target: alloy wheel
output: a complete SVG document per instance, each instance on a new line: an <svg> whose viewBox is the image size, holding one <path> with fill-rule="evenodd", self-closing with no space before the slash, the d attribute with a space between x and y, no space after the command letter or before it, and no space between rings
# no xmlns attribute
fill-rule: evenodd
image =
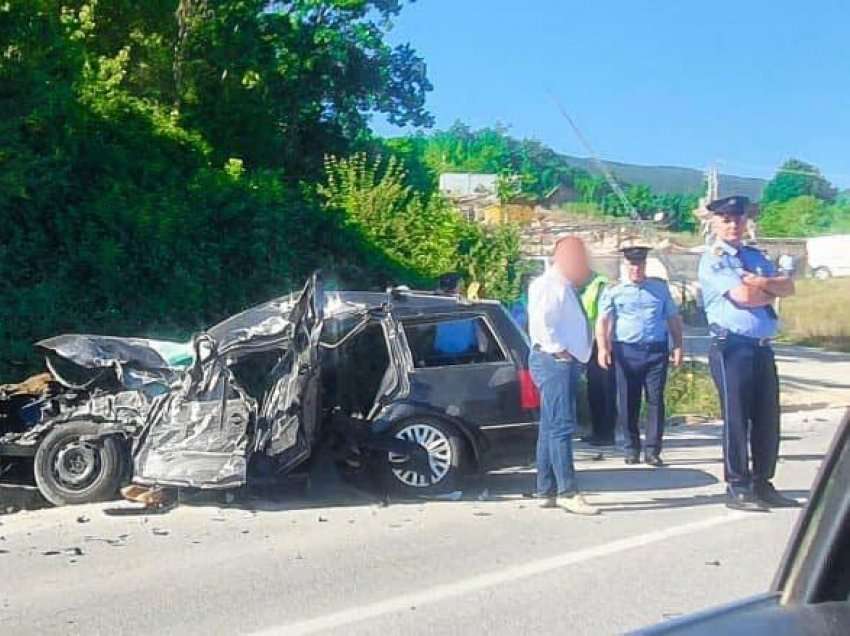
<svg viewBox="0 0 850 636"><path fill-rule="evenodd" d="M425 475L406 468L393 468L392 471L396 478L407 486L423 488L437 484L445 478L452 466L452 447L446 434L438 428L432 425L423 423L415 423L404 427L396 434L396 438L419 444L427 451L431 477L430 482ZM392 465L406 461L406 456L394 453L389 453L389 460Z"/></svg>

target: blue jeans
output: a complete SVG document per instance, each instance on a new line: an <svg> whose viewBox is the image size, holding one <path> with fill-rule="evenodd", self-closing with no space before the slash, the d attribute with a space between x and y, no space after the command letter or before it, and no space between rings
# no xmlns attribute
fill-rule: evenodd
<svg viewBox="0 0 850 636"><path fill-rule="evenodd" d="M576 363L572 361L561 361L548 354L532 351L529 360L529 367L532 378L541 395L541 407L536 456L537 470L537 492L538 496L571 495L577 491L572 447L572 435L576 427L574 382Z"/></svg>

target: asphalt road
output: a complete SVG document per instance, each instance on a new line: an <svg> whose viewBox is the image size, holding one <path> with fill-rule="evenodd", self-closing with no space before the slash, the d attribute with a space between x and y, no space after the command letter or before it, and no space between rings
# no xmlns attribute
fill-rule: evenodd
<svg viewBox="0 0 850 636"><path fill-rule="evenodd" d="M558 510L543 510L522 495L531 488L532 473L518 469L469 484L462 500L380 504L350 491L332 494L338 501L261 497L229 506L195 503L158 516L114 518L103 514L104 505L25 511L0 518L0 634L153 634L316 633L363 634L417 633L496 634L543 633L600 634L617 633L767 589L799 511L787 509L763 514L731 512L722 505L717 424L675 427L668 436L667 468L625 467L618 456L596 461L579 452L582 486L605 512L598 518L580 518ZM843 412L835 409L786 415L777 485L795 497L805 497Z"/></svg>

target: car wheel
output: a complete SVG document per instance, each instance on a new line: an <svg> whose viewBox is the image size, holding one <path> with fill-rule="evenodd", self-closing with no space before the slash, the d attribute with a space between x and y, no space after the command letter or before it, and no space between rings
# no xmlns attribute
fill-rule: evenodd
<svg viewBox="0 0 850 636"><path fill-rule="evenodd" d="M826 280L831 278L831 271L826 267L819 267L814 270L813 273L814 278L821 280Z"/></svg>
<svg viewBox="0 0 850 636"><path fill-rule="evenodd" d="M417 472L402 464L407 460L406 456L393 453L387 453L386 472L387 480L393 490L400 493L417 496L444 493L454 489L461 473L464 456L464 443L454 427L436 418L414 418L396 424L392 430L394 436L399 439L420 444L428 452L428 462L431 473L429 480L424 474Z"/></svg>
<svg viewBox="0 0 850 636"><path fill-rule="evenodd" d="M49 502L57 506L86 503L105 500L115 497L124 476L128 463L122 442L111 435L95 442L85 441L81 438L98 434L101 428L93 422L73 422L68 424L59 425L48 433L41 442L35 457L34 474L40 492Z"/></svg>

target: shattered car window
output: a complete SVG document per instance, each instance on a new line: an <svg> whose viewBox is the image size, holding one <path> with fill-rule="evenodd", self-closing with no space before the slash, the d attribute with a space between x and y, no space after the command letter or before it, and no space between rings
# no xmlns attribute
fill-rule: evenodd
<svg viewBox="0 0 850 636"><path fill-rule="evenodd" d="M506 360L505 355L485 321L480 317L473 318L449 319L427 322L403 323L413 359L415 368L421 368L499 362Z"/></svg>

